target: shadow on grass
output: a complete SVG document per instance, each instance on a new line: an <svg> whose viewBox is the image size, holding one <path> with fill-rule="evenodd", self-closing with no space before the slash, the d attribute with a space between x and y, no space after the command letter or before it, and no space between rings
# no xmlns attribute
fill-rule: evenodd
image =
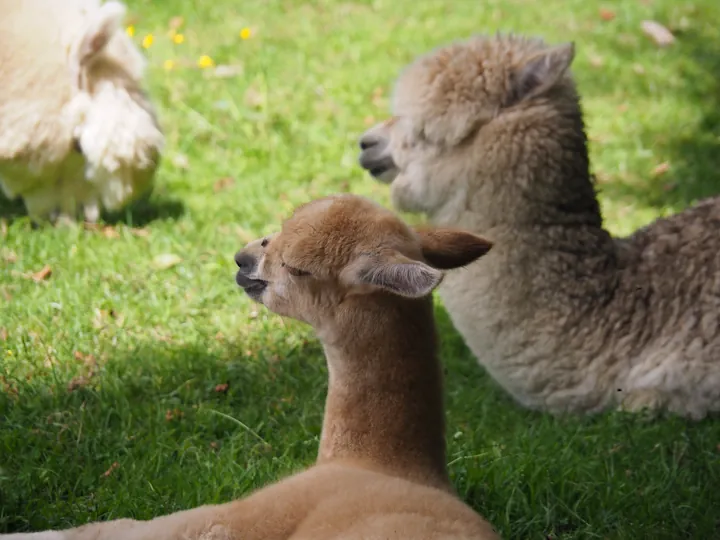
<svg viewBox="0 0 720 540"><path fill-rule="evenodd" d="M115 212L102 212L101 221L109 225L123 224L134 227L143 227L155 221L176 220L184 214L185 206L181 200L158 195L149 196L135 201L122 210ZM28 216L24 203L20 198L10 200L0 192L0 219L4 219L10 223L14 221Z"/></svg>
<svg viewBox="0 0 720 540"><path fill-rule="evenodd" d="M143 346L119 353L109 350L95 377L83 382L76 372L48 373L41 376L13 380L11 374L0 383L10 383L14 392L0 386L0 514L0 533L76 526L89 521L129 517L143 519L207 503L225 502L275 480L314 460L320 430L326 383L321 348L313 343L286 351L279 361L271 350L261 350L247 357L247 344L227 343L220 347L192 347ZM72 381L81 381L71 390Z"/></svg>

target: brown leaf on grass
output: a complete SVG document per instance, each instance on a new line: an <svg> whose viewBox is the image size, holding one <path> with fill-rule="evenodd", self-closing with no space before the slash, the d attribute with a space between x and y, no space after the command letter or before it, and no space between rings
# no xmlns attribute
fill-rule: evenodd
<svg viewBox="0 0 720 540"><path fill-rule="evenodd" d="M7 341L7 340L9 336L7 329L3 327L1 327L0 330L0 341Z"/></svg>
<svg viewBox="0 0 720 540"><path fill-rule="evenodd" d="M104 472L102 476L107 478L108 477L113 473L113 471L119 467L119 463L118 462L114 462L110 467L109 469Z"/></svg>
<svg viewBox="0 0 720 540"><path fill-rule="evenodd" d="M640 64L637 63L632 66L634 72L639 75L644 75L645 73L645 67Z"/></svg>
<svg viewBox="0 0 720 540"><path fill-rule="evenodd" d="M245 93L244 99L246 104L251 107L256 108L260 108L266 104L266 94L260 91L256 88L254 86L250 86Z"/></svg>
<svg viewBox="0 0 720 540"><path fill-rule="evenodd" d="M166 421L171 421L175 419L179 419L183 417L183 412L177 408L173 410L167 410L165 416Z"/></svg>
<svg viewBox="0 0 720 540"><path fill-rule="evenodd" d="M209 445L211 449L216 450L219 448L219 444L215 441L211 441Z"/></svg>
<svg viewBox="0 0 720 540"><path fill-rule="evenodd" d="M609 21L613 20L616 16L615 12L609 9L605 8L601 8L599 11L599 15L601 19L605 21Z"/></svg>
<svg viewBox="0 0 720 540"><path fill-rule="evenodd" d="M17 388L4 377L6 376L0 375L0 387L5 394L17 396L18 392Z"/></svg>
<svg viewBox="0 0 720 540"><path fill-rule="evenodd" d="M223 177L215 182L213 188L215 192L218 192L229 188L235 185L235 181L234 178L227 176L229 177Z"/></svg>
<svg viewBox="0 0 720 540"><path fill-rule="evenodd" d="M49 278L52 274L52 270L50 266L46 265L40 270L34 273L30 276L32 280L39 283Z"/></svg>
<svg viewBox="0 0 720 540"><path fill-rule="evenodd" d="M0 295L5 301L9 303L12 299L13 298L9 291L6 287L0 287Z"/></svg>
<svg viewBox="0 0 720 540"><path fill-rule="evenodd" d="M141 237L148 237L150 233L150 231L146 229L140 228L131 228L130 231L134 236Z"/></svg>
<svg viewBox="0 0 720 540"><path fill-rule="evenodd" d="M172 159L172 164L177 168L185 170L189 169L189 160L187 156L183 154L176 154Z"/></svg>
<svg viewBox="0 0 720 540"><path fill-rule="evenodd" d="M3 218L4 219L0 219L0 236L5 237L7 236L8 229L7 220Z"/></svg>
<svg viewBox="0 0 720 540"><path fill-rule="evenodd" d="M216 78L229 78L242 75L244 72L244 66L240 64L236 64L234 65L220 65L216 66L212 72L212 75Z"/></svg>
<svg viewBox="0 0 720 540"><path fill-rule="evenodd" d="M102 234L107 238L119 238L120 234L113 227L109 226L105 226L102 230Z"/></svg>
<svg viewBox="0 0 720 540"><path fill-rule="evenodd" d="M169 28L175 30L179 29L184 23L184 18L181 16L175 16L170 19L169 24Z"/></svg>
<svg viewBox="0 0 720 540"><path fill-rule="evenodd" d="M589 62L591 66L596 67L602 67L604 64L604 60L602 56L591 54L589 57Z"/></svg>
<svg viewBox="0 0 720 540"><path fill-rule="evenodd" d="M219 331L218 331L215 336L214 336L217 341L221 341L221 342L225 340L225 337L223 333Z"/></svg>
<svg viewBox="0 0 720 540"><path fill-rule="evenodd" d="M675 40L674 36L666 27L655 21L646 20L641 23L641 30L660 47L665 47L671 45Z"/></svg>
<svg viewBox="0 0 720 540"><path fill-rule="evenodd" d="M17 256L15 252L11 251L7 251L3 250L2 258L6 263L11 264L17 262Z"/></svg>
<svg viewBox="0 0 720 540"><path fill-rule="evenodd" d="M96 366L97 362L93 354L88 354L86 355L80 351L75 351L73 354L74 358L89 367L93 367Z"/></svg>
<svg viewBox="0 0 720 540"><path fill-rule="evenodd" d="M68 392L72 392L77 389L88 385L91 377L88 377L81 375L80 376L74 377L68 384L67 388Z"/></svg>
<svg viewBox="0 0 720 540"><path fill-rule="evenodd" d="M170 253L160 254L154 258L152 264L155 269L159 270L163 270L168 269L178 264L183 261L178 255Z"/></svg>
<svg viewBox="0 0 720 540"><path fill-rule="evenodd" d="M229 384L227 383L220 383L222 384L217 384L214 389L215 392L220 393L225 393L227 392L229 388Z"/></svg>
<svg viewBox="0 0 720 540"><path fill-rule="evenodd" d="M670 168L670 164L668 162L664 162L658 165L653 169L651 174L655 177L658 177L666 173Z"/></svg>

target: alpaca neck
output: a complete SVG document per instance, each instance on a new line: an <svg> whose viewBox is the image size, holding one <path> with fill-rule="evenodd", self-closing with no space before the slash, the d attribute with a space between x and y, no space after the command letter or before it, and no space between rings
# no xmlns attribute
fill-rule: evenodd
<svg viewBox="0 0 720 540"><path fill-rule="evenodd" d="M382 293L348 298L330 324L331 330L321 334L329 338L323 342L328 364L329 386L318 459L319 463L337 460L349 461L421 482L447 488L449 483L446 467L442 375L436 351L436 340L431 299L407 300Z"/></svg>
<svg viewBox="0 0 720 540"><path fill-rule="evenodd" d="M485 166L469 171L470 176L465 179L465 189L456 189L457 195L430 216L433 222L442 225L460 226L489 235L495 232L501 237L492 237L498 244L506 234L516 240L527 239L529 246L542 242L542 249L552 249L553 245L559 250L566 251L569 247L578 248L585 254L584 245L591 252L613 250L611 238L604 228L600 209L590 172L586 137L580 106L567 99L563 104L551 103L518 113L495 125L490 123L480 134L479 138L468 151ZM484 148L492 148L492 156L482 157Z"/></svg>

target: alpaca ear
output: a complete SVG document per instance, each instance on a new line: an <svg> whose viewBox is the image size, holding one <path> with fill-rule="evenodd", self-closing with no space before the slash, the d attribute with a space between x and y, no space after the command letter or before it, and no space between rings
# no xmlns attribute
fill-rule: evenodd
<svg viewBox="0 0 720 540"><path fill-rule="evenodd" d="M79 46L76 60L79 65L84 65L89 62L106 47L113 35L120 29L126 13L126 8L122 3L115 1L109 1L100 6L95 14L94 13L86 28Z"/></svg>
<svg viewBox="0 0 720 540"><path fill-rule="evenodd" d="M521 65L515 68L512 93L515 103L540 95L552 88L565 73L574 59L575 49L573 41L542 50L524 61Z"/></svg>
<svg viewBox="0 0 720 540"><path fill-rule="evenodd" d="M449 228L417 228L415 230L421 241L422 254L428 263L435 268L446 270L458 268L471 263L483 256L492 248L493 243L484 238L464 230Z"/></svg>
<svg viewBox="0 0 720 540"><path fill-rule="evenodd" d="M429 295L439 284L444 276L442 272L422 262L411 260L398 253L393 253L388 255L373 256L367 255L361 257L347 267L343 273L345 282L352 285L368 286L385 290L404 297L417 298Z"/></svg>

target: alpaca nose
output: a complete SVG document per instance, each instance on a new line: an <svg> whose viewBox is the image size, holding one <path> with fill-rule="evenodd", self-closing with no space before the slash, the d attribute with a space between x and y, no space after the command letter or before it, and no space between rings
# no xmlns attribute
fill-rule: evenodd
<svg viewBox="0 0 720 540"><path fill-rule="evenodd" d="M235 254L235 261L241 273L248 275L254 271L257 264L257 262L254 256L246 252L241 251Z"/></svg>
<svg viewBox="0 0 720 540"><path fill-rule="evenodd" d="M364 151L377 145L379 140L375 137L373 137L365 136L360 139L359 143L360 149Z"/></svg>

